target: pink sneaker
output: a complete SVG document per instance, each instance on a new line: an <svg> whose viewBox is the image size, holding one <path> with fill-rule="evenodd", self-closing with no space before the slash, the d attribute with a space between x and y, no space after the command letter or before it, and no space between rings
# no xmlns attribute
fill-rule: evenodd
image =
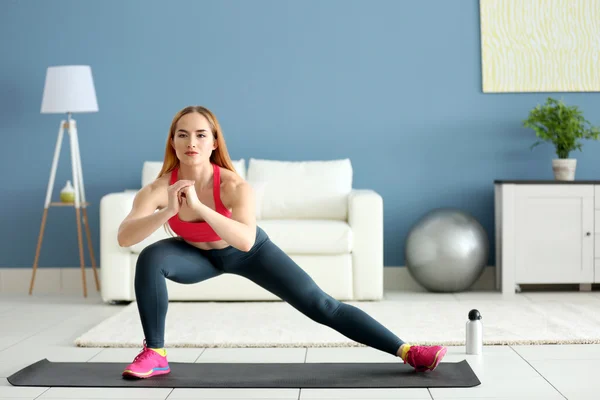
<svg viewBox="0 0 600 400"><path fill-rule="evenodd" d="M162 356L155 351L146 346L146 341L144 340L143 345L143 349L135 358L132 363L126 367L122 375L128 377L147 378L158 375L167 374L171 371L170 370L166 356Z"/></svg>
<svg viewBox="0 0 600 400"><path fill-rule="evenodd" d="M408 351L405 358L404 363L407 363L415 368L417 372L423 372L429 370L433 371L438 365L447 352L447 348L442 346L411 346Z"/></svg>

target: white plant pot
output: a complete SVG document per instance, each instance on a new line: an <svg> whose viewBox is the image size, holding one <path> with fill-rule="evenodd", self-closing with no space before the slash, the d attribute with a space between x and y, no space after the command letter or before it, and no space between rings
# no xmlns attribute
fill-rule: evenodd
<svg viewBox="0 0 600 400"><path fill-rule="evenodd" d="M552 159L552 167L554 174L555 180L566 181L572 181L575 179L576 165L577 159Z"/></svg>

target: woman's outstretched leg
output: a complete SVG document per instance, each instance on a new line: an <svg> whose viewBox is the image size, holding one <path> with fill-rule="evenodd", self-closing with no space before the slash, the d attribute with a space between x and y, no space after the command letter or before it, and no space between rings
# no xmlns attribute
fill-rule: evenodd
<svg viewBox="0 0 600 400"><path fill-rule="evenodd" d="M384 326L359 308L340 302L323 291L305 271L296 264L293 260L271 241L268 239L263 242L257 243L248 255L240 257L241 261L224 263L224 271L246 277L277 296L316 322L328 326L354 341L399 357L419 370L434 369L445 354L446 348L439 346L410 346Z"/></svg>

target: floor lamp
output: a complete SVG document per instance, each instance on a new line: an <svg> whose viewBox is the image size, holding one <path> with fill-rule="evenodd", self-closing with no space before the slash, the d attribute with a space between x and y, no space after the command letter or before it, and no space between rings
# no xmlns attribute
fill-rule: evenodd
<svg viewBox="0 0 600 400"><path fill-rule="evenodd" d="M100 290L87 215L84 185L76 123L71 117L71 113L97 112L98 108L95 90L90 66L82 65L74 65L70 66L54 66L47 69L46 77L41 108L41 113L67 113L67 119L60 122L57 140L46 195L43 214L34 262L29 294L32 294L48 210L49 206L74 206L76 213L77 232L84 298L87 297L87 289L85 272L80 213L80 207L82 209L91 261L96 284L96 290ZM65 128L69 136L73 186L75 191L74 203L51 202L51 197L54 185L56 170L60 154Z"/></svg>

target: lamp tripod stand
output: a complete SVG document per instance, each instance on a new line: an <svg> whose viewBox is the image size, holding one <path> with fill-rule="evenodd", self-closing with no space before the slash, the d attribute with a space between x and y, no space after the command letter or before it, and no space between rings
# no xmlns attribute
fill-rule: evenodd
<svg viewBox="0 0 600 400"><path fill-rule="evenodd" d="M29 292L30 296L32 294L42 241L49 207L54 206L74 206L76 214L77 232L81 271L82 275L83 295L87 298L87 290L82 236L80 208L82 208L83 218L85 226L88 245L97 291L101 290L100 289L90 232L86 207L89 203L86 202L78 138L77 134L76 121L71 118L71 113L68 113L68 120L62 120L60 124L46 196L43 215L38 240ZM74 186L75 196L74 203L54 202L50 201L54 185L56 170L61 150L64 132L66 128L69 135L72 172L72 178Z"/></svg>

